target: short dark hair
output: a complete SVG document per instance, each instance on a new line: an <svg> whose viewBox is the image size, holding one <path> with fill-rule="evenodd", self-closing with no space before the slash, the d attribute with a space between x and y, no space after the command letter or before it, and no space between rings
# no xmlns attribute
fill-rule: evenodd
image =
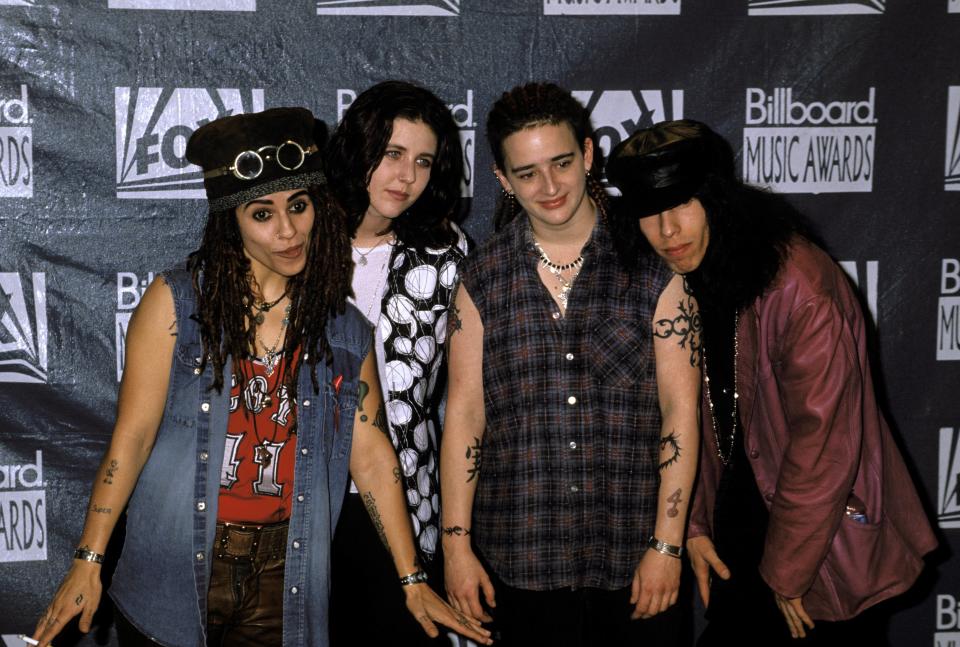
<svg viewBox="0 0 960 647"><path fill-rule="evenodd" d="M410 246L420 248L454 244L458 236L449 223L461 221L460 188L463 176L463 158L457 126L447 106L429 90L407 82L391 80L379 83L361 93L349 107L333 134L325 151L325 168L332 188L347 213L351 234L355 233L369 206L368 185L373 173L381 162L392 135L394 120L398 118L423 122L433 131L437 139L437 151L431 170L430 180L422 195L409 209L393 221L393 229L399 240Z"/></svg>
<svg viewBox="0 0 960 647"><path fill-rule="evenodd" d="M503 143L506 138L519 131L536 126L567 124L571 129L582 153L587 138L592 138L593 131L588 111L569 91L549 82L531 82L504 92L489 112L486 124L486 134L496 166L503 171L505 167L504 162ZM516 217L520 210L516 200L502 197L498 201L495 217L495 227L497 231ZM591 174L587 183L589 193L602 211L606 212L606 195L600 183ZM596 168L599 161L599 152L594 145Z"/></svg>

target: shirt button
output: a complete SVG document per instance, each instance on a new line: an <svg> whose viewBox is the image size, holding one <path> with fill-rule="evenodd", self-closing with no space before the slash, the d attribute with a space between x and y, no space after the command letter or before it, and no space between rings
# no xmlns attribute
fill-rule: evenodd
<svg viewBox="0 0 960 647"><path fill-rule="evenodd" d="M195 556L197 562L202 562L204 559L204 553L202 552L197 552Z"/></svg>
<svg viewBox="0 0 960 647"><path fill-rule="evenodd" d="M201 372L200 368L195 368L192 372L196 375L200 375L201 373Z"/></svg>
<svg viewBox="0 0 960 647"><path fill-rule="evenodd" d="M572 405L576 404L577 400L578 399L574 396L569 396L567 399L567 403L571 405Z"/></svg>
<svg viewBox="0 0 960 647"><path fill-rule="evenodd" d="M307 455L308 453L308 449L306 448L301 448L300 452L301 452L302 455Z"/></svg>
<svg viewBox="0 0 960 647"><path fill-rule="evenodd" d="M194 361L195 365L200 365L202 361L202 358L200 357L196 357Z"/></svg>
<svg viewBox="0 0 960 647"><path fill-rule="evenodd" d="M572 450L576 449L578 445L577 444L575 441L570 441L568 447Z"/></svg>
<svg viewBox="0 0 960 647"><path fill-rule="evenodd" d="M575 354L567 352L569 353L566 353L565 357L568 361L572 361L574 359L574 355Z"/></svg>
<svg viewBox="0 0 960 647"><path fill-rule="evenodd" d="M305 498L304 495L301 494L297 496L297 501L299 502L303 502Z"/></svg>
<svg viewBox="0 0 960 647"><path fill-rule="evenodd" d="M573 485L570 487L570 491L575 493L579 491L579 487L575 485Z"/></svg>
<svg viewBox="0 0 960 647"><path fill-rule="evenodd" d="M210 406L211 405L207 402L203 402L200 407L203 412L209 412Z"/></svg>
<svg viewBox="0 0 960 647"><path fill-rule="evenodd" d="M299 591L298 587L294 586L290 588L290 593L296 595Z"/></svg>
<svg viewBox="0 0 960 647"><path fill-rule="evenodd" d="M559 319L561 315L559 311L556 311L552 313L552 318L556 320Z"/></svg>
<svg viewBox="0 0 960 647"><path fill-rule="evenodd" d="M206 462L208 460L209 456L208 452L206 451L201 451L199 455L199 457L202 462Z"/></svg>
<svg viewBox="0 0 960 647"><path fill-rule="evenodd" d="M294 549L299 549L300 547L300 542L295 540L295 541L292 542L292 545Z"/></svg>
<svg viewBox="0 0 960 647"><path fill-rule="evenodd" d="M196 505L197 510L203 512L201 511L205 511L206 507L206 505L204 501L198 501Z"/></svg>
<svg viewBox="0 0 960 647"><path fill-rule="evenodd" d="M308 399L303 401L303 406L305 407L309 407L310 405L310 400Z"/></svg>

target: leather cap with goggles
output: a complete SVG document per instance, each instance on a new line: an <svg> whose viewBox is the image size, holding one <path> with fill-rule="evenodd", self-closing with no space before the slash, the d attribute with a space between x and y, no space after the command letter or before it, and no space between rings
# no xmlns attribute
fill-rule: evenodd
<svg viewBox="0 0 960 647"><path fill-rule="evenodd" d="M303 108L275 108L258 113L233 115L205 124L195 131L187 143L186 158L203 169L203 179L211 211L222 211L234 208L257 198L280 191L304 188L325 183L315 131L317 124L311 112Z"/></svg>

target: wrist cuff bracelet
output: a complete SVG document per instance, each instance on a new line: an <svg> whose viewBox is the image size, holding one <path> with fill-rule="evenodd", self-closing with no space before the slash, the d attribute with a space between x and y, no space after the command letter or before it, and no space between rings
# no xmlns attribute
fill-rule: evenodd
<svg viewBox="0 0 960 647"><path fill-rule="evenodd" d="M681 558L684 553L684 547L669 544L658 539L654 536L651 536L648 542L648 548L655 550L660 553L676 558Z"/></svg>
<svg viewBox="0 0 960 647"><path fill-rule="evenodd" d="M100 564L102 564L104 559L104 555L84 548L77 548L72 558Z"/></svg>
<svg viewBox="0 0 960 647"><path fill-rule="evenodd" d="M400 585L405 586L421 583L425 583L429 580L426 571L419 570L400 578Z"/></svg>

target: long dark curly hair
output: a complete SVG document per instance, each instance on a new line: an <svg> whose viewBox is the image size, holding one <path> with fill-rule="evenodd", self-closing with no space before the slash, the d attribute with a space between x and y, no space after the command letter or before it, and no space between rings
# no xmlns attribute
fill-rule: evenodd
<svg viewBox="0 0 960 647"><path fill-rule="evenodd" d="M449 109L430 91L410 83L401 81L385 81L375 85L360 94L348 108L325 149L325 168L336 196L347 212L349 231L353 234L359 226L369 206L368 185L373 174L381 162L392 135L394 119L424 122L437 137L437 151L430 172L430 179L423 193L411 207L392 222L392 228L397 238L407 246L416 248L449 246L457 242L457 235L450 223L463 221L460 188L463 177L463 157L458 128Z"/></svg>
<svg viewBox="0 0 960 647"><path fill-rule="evenodd" d="M588 111L570 92L553 83L543 82L532 82L504 92L489 112L486 125L486 135L497 169L505 169L503 142L509 136L527 128L543 125L568 124L572 130L581 152L584 152L584 143L593 133ZM602 215L606 215L608 211L608 197L601 182L597 179L602 162L599 149L594 142L594 159L592 168L587 177L587 191ZM515 219L522 209L515 197L504 192L498 197L494 219L495 230L499 231L507 224Z"/></svg>
<svg viewBox="0 0 960 647"><path fill-rule="evenodd" d="M297 380L304 355L311 371L312 384L315 392L319 390L316 366L322 357L328 364L333 358L326 337L327 318L343 312L350 291L352 268L349 237L343 211L325 186L308 186L307 191L315 211L314 225L309 238L306 265L302 271L289 279L288 288L291 304L288 328L283 350L286 360L282 379L296 398ZM187 265L197 297L198 313L192 317L199 323L202 343L202 370L210 363L213 369L212 389L222 391L224 383L224 368L228 355L236 359L249 357L255 347L256 328L250 322L252 314L249 304L253 302L253 278L250 261L245 255L235 210L209 213L200 248L189 255Z"/></svg>
<svg viewBox="0 0 960 647"><path fill-rule="evenodd" d="M798 235L821 244L807 220L782 196L744 183L734 175L734 155L729 143L704 124L691 120L684 120L675 127L653 126L649 139L641 144L646 152L683 139L695 137L703 138L705 145L703 154L709 157L708 170L704 181L693 195L705 209L709 231L709 245L698 270L705 289L697 297L703 308L713 306L741 311L755 301L774 281L787 255L791 239ZM615 202L613 222L614 238L623 263L633 266L641 254L653 251L639 229L638 218Z"/></svg>

